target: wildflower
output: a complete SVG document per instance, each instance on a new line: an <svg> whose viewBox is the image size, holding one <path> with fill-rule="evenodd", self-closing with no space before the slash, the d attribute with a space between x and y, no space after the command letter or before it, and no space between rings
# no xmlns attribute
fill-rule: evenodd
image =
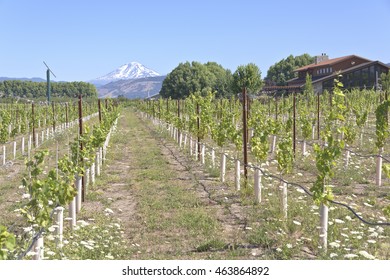
<svg viewBox="0 0 390 280"><path fill-rule="evenodd" d="M375 257L367 252L365 251L359 251L359 254L368 259L373 260L375 259Z"/></svg>
<svg viewBox="0 0 390 280"><path fill-rule="evenodd" d="M89 225L89 223L83 220L78 220L77 223L80 227L84 227Z"/></svg>
<svg viewBox="0 0 390 280"><path fill-rule="evenodd" d="M29 199L30 198L30 194L26 193L27 194L23 194L22 197L24 199Z"/></svg>
<svg viewBox="0 0 390 280"><path fill-rule="evenodd" d="M90 250L93 250L94 248L94 247L89 245L85 245L83 246Z"/></svg>
<svg viewBox="0 0 390 280"><path fill-rule="evenodd" d="M339 224L346 223L342 220L340 219L336 219L333 221L336 221L334 222Z"/></svg>
<svg viewBox="0 0 390 280"><path fill-rule="evenodd" d="M114 258L110 253L109 254L105 256L105 258L113 260Z"/></svg>
<svg viewBox="0 0 390 280"><path fill-rule="evenodd" d="M48 228L49 233L50 232L54 232L58 226L54 226L54 225Z"/></svg>
<svg viewBox="0 0 390 280"><path fill-rule="evenodd" d="M367 240L368 243L375 244L377 242L374 240Z"/></svg>
<svg viewBox="0 0 390 280"><path fill-rule="evenodd" d="M353 253L344 255L344 258L350 259L358 257L356 254L351 254Z"/></svg>
<svg viewBox="0 0 390 280"><path fill-rule="evenodd" d="M278 252L282 252L282 249L280 248L276 248L277 253Z"/></svg>
<svg viewBox="0 0 390 280"><path fill-rule="evenodd" d="M301 193L305 193L305 191L304 190L300 188L296 188L297 191Z"/></svg>
<svg viewBox="0 0 390 280"><path fill-rule="evenodd" d="M333 247L334 248L339 248L340 246L340 244L335 242L331 242L330 244L329 242L329 246Z"/></svg>
<svg viewBox="0 0 390 280"><path fill-rule="evenodd" d="M373 232L368 236L370 237L374 237L374 238L378 237L379 234L377 232Z"/></svg>
<svg viewBox="0 0 390 280"><path fill-rule="evenodd" d="M379 226L378 225L377 230L379 233L383 233L384 232L384 228Z"/></svg>
<svg viewBox="0 0 390 280"><path fill-rule="evenodd" d="M335 253L331 253L330 256L330 258L333 258L338 256L339 255Z"/></svg>
<svg viewBox="0 0 390 280"><path fill-rule="evenodd" d="M289 250L290 249L293 247L292 244L286 244L286 246Z"/></svg>
<svg viewBox="0 0 390 280"><path fill-rule="evenodd" d="M27 253L26 256L34 256L38 253L31 251Z"/></svg>
<svg viewBox="0 0 390 280"><path fill-rule="evenodd" d="M47 236L47 239L51 241L55 240L55 237L51 234Z"/></svg>
<svg viewBox="0 0 390 280"><path fill-rule="evenodd" d="M24 232L26 233L32 231L32 226L28 226L30 227L23 228Z"/></svg>

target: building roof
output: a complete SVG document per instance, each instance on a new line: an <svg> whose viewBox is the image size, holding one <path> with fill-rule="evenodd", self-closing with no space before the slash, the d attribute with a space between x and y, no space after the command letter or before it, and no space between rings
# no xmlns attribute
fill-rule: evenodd
<svg viewBox="0 0 390 280"><path fill-rule="evenodd" d="M351 58L356 57L360 58L364 60L367 60L367 62L371 62L371 60L354 55L347 55L349 56L345 56L337 58L329 59L318 63L314 63L298 68L293 71L296 72L307 70L311 68L320 67L329 65L330 66L343 61Z"/></svg>

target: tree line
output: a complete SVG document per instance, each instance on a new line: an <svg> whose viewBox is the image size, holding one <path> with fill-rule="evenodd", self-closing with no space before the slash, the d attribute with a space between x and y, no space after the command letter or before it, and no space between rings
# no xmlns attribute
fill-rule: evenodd
<svg viewBox="0 0 390 280"><path fill-rule="evenodd" d="M263 82L261 78L261 71L255 64L251 63L239 66L233 74L229 69L225 69L220 65L214 62L208 62L204 64L195 61L193 62L189 62L181 63L167 75L163 82L160 94L162 97L167 98L180 99L188 97L192 93L198 93L205 96L208 92L213 92L217 98L222 97L229 97L241 91L244 86L247 88L248 92L256 92L261 89Z"/></svg>
<svg viewBox="0 0 390 280"><path fill-rule="evenodd" d="M17 98L17 97L29 99L37 98L46 99L46 94L47 86L46 82L34 82L30 81L10 80L6 80L1 82L0 83L0 97L3 98ZM92 84L84 82L51 82L51 97L77 98L81 93L82 97L97 98L97 92L96 87Z"/></svg>
<svg viewBox="0 0 390 280"><path fill-rule="evenodd" d="M234 73L215 62L208 62L204 64L195 61L190 63L190 62L181 63L169 73L163 82L160 95L165 98L181 99L197 92L203 95L210 91L214 93L217 98L221 97L228 98L242 91L242 89L245 85L248 93L256 93L261 90L264 83L275 85L286 85L288 80L295 78L297 74L294 70L299 67L312 63L315 58L307 54L297 56L290 56L276 63L268 70L267 75L263 80L261 77L261 72L258 66L253 63L238 66Z"/></svg>

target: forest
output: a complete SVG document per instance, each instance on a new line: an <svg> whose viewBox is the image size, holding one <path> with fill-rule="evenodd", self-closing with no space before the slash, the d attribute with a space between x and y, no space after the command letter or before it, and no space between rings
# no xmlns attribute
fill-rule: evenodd
<svg viewBox="0 0 390 280"><path fill-rule="evenodd" d="M0 98L24 98L28 99L35 98L46 98L46 94L47 86L46 82L34 82L30 81L10 80L7 80L0 82ZM81 93L82 97L97 98L97 92L96 87L92 84L84 82L52 82L51 85L51 97L76 98Z"/></svg>

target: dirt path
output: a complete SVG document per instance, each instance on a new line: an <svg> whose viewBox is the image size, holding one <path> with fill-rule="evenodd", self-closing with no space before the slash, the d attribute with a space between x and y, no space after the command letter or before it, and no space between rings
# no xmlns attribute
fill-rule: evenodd
<svg viewBox="0 0 390 280"><path fill-rule="evenodd" d="M149 121L141 119L132 112L124 110L118 122L118 132L113 136L104 172L97 191L101 197L100 201L87 202L85 207L87 211L105 207L112 209L115 216L121 220L126 238L132 248L129 252L128 259L223 259L242 258L247 259L253 257L255 248L249 248L245 241L245 237L247 228L244 207L239 207L237 202L239 198L235 192L218 182L217 178L206 176L199 164L193 161L171 141L163 137Z"/></svg>

